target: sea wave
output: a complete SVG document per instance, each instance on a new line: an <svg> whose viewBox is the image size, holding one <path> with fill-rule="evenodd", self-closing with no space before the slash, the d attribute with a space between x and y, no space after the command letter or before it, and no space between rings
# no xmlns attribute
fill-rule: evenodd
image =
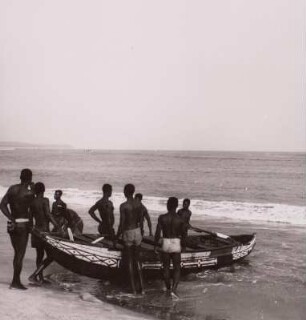
<svg viewBox="0 0 306 320"><path fill-rule="evenodd" d="M297 225L306 225L306 207L282 204L268 203L255 203L231 201L209 201L198 199L191 199L191 204L190 208L195 219L204 220L208 217L255 222L274 222L287 223ZM64 188L63 191L63 200L70 206L80 206L88 208L94 204L101 196L101 192L94 190L82 190L75 188ZM166 212L166 205L167 199L163 197L145 196L143 202L153 215ZM124 197L122 193L116 193L114 192L111 199L114 202L115 212L118 212L120 204L124 201ZM46 196L52 201L54 192L56 188L46 190ZM0 185L0 197L2 198L8 188ZM181 204L184 199L179 199Z"/></svg>

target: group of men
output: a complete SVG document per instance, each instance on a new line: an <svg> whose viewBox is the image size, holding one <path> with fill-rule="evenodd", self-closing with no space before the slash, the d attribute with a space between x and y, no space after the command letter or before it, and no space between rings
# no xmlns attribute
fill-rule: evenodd
<svg viewBox="0 0 306 320"><path fill-rule="evenodd" d="M45 187L42 182L32 183L32 171L29 169L22 169L20 177L21 183L10 187L2 199L0 204L0 208L3 213L8 219L7 230L9 234L14 251L14 257L13 264L14 272L12 281L10 287L24 290L28 289L21 283L20 277L23 261L27 246L29 235L35 224L35 229L42 232L49 232L49 221L54 225L53 232L57 232L64 236L70 228L74 234L80 234L83 230L83 222L76 212L67 208L66 204L61 200L62 190L56 190L54 196L55 200L52 206L52 211L50 212L49 198L44 197ZM36 249L36 262L37 268L42 264L45 252L43 243L33 234L31 240L32 247ZM29 280L37 280L44 282L43 274L40 272L30 276ZM52 260L47 260L49 265Z"/></svg>
<svg viewBox="0 0 306 320"><path fill-rule="evenodd" d="M49 199L44 197L45 187L43 183L39 182L35 184L32 181L32 171L28 169L22 169L20 177L21 182L10 187L0 203L0 209L8 219L8 231L14 251L14 258L13 262L14 272L10 287L23 290L27 289L21 282L20 277L23 260L26 250L29 234L33 229L42 232L49 232L49 221L53 224L53 232L57 232L64 236L81 234L83 230L83 222L76 212L68 208L61 198L62 190L55 190L54 200L50 213ZM138 193L134 196L135 188L134 184L127 184L124 188L125 202L120 205L120 219L117 234L114 230L114 206L110 199L112 192L112 185L104 184L102 188L103 197L90 208L88 213L98 224L98 230L100 234L111 239L116 247L118 239L123 238L125 267L128 271L131 287L133 293L143 293L143 280L140 256L140 247L144 233L144 220L147 221L150 236L152 236L152 223L147 209L142 203L142 194ZM184 249L191 213L189 209L190 199L184 199L182 208L177 213L178 199L174 197L169 197L167 204L168 213L159 216L155 234L155 252L159 251L163 265L163 270L166 288L175 297L180 275L181 253ZM43 261L45 251L43 243L35 236L35 232L32 232L32 247L36 248L37 256L36 261L37 269L30 277L30 281L44 281L42 270L51 263L52 259L48 257ZM171 286L170 267L171 260L173 264L173 282ZM161 232L163 236L160 246ZM95 215L97 210L100 216Z"/></svg>

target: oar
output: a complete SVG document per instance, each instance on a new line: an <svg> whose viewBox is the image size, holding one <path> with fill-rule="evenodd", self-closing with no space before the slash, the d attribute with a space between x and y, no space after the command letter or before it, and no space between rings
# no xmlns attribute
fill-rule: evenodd
<svg viewBox="0 0 306 320"><path fill-rule="evenodd" d="M91 244L95 244L103 240L104 239L104 235L103 237L100 237L91 242Z"/></svg>
<svg viewBox="0 0 306 320"><path fill-rule="evenodd" d="M215 237L220 238L220 241L222 241L229 244L232 243L236 244L237 242L237 241L233 239L229 236L218 232L213 232L199 228L189 225L189 228L197 232L201 232L209 234Z"/></svg>
<svg viewBox="0 0 306 320"><path fill-rule="evenodd" d="M67 230L70 241L74 241L74 238L71 228L68 227Z"/></svg>

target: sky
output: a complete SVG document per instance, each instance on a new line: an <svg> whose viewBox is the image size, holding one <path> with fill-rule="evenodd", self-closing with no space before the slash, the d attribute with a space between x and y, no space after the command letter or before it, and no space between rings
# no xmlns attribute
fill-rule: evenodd
<svg viewBox="0 0 306 320"><path fill-rule="evenodd" d="M306 151L305 58L306 9L304 0L130 0L0 0L0 141L13 141L48 144L67 144L80 148L178 150Z"/></svg>

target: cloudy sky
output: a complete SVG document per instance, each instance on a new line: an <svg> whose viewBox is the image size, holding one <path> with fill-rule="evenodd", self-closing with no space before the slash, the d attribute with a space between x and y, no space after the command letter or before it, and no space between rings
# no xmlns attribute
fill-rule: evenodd
<svg viewBox="0 0 306 320"><path fill-rule="evenodd" d="M146 0L44 0L0 0L0 140L36 143L68 144L84 148L129 149L236 150L306 151L305 84L305 0L299 0Z"/></svg>

